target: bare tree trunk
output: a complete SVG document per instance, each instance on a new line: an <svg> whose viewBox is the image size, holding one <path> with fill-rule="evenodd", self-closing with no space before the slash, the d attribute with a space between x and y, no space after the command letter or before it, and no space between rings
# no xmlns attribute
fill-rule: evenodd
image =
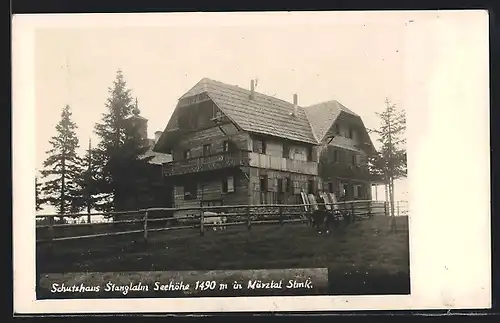
<svg viewBox="0 0 500 323"><path fill-rule="evenodd" d="M60 215L61 213L60 219L60 223L64 223L64 220L66 196L65 197L66 191L65 179L66 173L65 161L63 158L62 162L61 181L61 188L60 193L61 191L60 200Z"/></svg>
<svg viewBox="0 0 500 323"><path fill-rule="evenodd" d="M91 212L90 203L88 203L87 206L87 223L91 223Z"/></svg>
<svg viewBox="0 0 500 323"><path fill-rule="evenodd" d="M396 224L395 211L394 192L394 179L391 178L389 185L390 204L391 228L391 232L396 232Z"/></svg>

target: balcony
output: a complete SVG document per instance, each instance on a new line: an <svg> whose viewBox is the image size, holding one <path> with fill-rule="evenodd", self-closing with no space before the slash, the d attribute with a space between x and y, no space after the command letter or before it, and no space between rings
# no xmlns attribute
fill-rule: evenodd
<svg viewBox="0 0 500 323"><path fill-rule="evenodd" d="M291 172L312 175L318 175L318 162L296 160L292 159L260 154L253 152L249 152L249 166L267 169L269 169L287 172Z"/></svg>
<svg viewBox="0 0 500 323"><path fill-rule="evenodd" d="M193 158L175 161L163 164L163 174L167 177L207 171L211 171L221 169L248 165L248 152L237 151L239 152L223 152L207 156Z"/></svg>
<svg viewBox="0 0 500 323"><path fill-rule="evenodd" d="M323 179L334 178L338 177L362 180L371 181L375 180L374 176L372 176L366 166L356 166L343 163L321 162L319 169L319 174Z"/></svg>

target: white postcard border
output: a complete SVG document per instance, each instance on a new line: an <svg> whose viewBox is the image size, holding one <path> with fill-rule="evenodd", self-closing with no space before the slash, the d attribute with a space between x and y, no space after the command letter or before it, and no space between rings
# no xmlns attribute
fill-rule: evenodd
<svg viewBox="0 0 500 323"><path fill-rule="evenodd" d="M363 310L489 308L491 304L491 277L489 119L488 13L484 11L415 11L411 12L258 13L170 14L167 19L161 14L61 15L15 15L13 22L13 212L14 309L17 313L173 312L264 311ZM35 154L34 143L36 117L44 117L35 115L34 70L34 33L37 28L91 27L96 28L132 26L143 27L196 22L197 24L221 22L230 25L249 23L361 23L367 19L385 21L406 21L408 30L406 46L412 50L406 68L406 97L411 106L407 106L410 228L411 296L329 296L204 298L188 299L51 300L35 301L35 245L34 196ZM437 59L429 60L429 51L436 53Z"/></svg>

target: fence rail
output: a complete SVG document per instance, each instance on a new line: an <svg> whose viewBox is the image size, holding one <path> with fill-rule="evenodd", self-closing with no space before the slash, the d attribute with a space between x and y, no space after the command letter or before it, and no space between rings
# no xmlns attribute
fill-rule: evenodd
<svg viewBox="0 0 500 323"><path fill-rule="evenodd" d="M245 226L250 231L253 225L279 225L309 222L307 215L311 210L320 208L332 210L338 210L348 215L351 220L355 220L370 217L374 215L390 215L389 203L382 201L359 200L335 203L302 204L242 205L208 206L199 206L176 208L151 208L134 211L114 212L96 212L88 214L52 214L36 215L37 220L37 243L46 242L62 241L142 233L145 241L147 241L149 232L169 231L191 229L198 229L201 236L207 229L220 227ZM113 222L73 223L57 223L54 218L97 217L113 217ZM395 212L398 216L407 214L408 208L406 201L397 201L395 205ZM209 223L208 218L225 216L227 221L223 223ZM174 216L177 211L194 211L195 215Z"/></svg>

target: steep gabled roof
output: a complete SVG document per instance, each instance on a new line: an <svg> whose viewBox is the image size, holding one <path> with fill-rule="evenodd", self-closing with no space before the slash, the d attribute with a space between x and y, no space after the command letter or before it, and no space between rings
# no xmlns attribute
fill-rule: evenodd
<svg viewBox="0 0 500 323"><path fill-rule="evenodd" d="M209 97L228 118L238 127L247 132L269 135L286 139L318 145L322 142L327 132L335 122L342 112L359 118L362 125L361 117L335 100L325 102L306 107L297 106L297 114L292 116L295 107L292 103L270 96L256 92L253 99L250 98L251 91L234 85L227 84L208 78L204 78L178 99L179 100L206 92ZM164 136L177 128L176 121L182 107L177 106L164 131Z"/></svg>
<svg viewBox="0 0 500 323"><path fill-rule="evenodd" d="M180 98L180 99L206 92L224 114L244 131L274 136L284 138L291 140L315 144L317 143L305 112L302 107L297 107L297 116L290 115L293 111L293 104L289 102L273 97L256 92L253 99L250 98L250 90L227 84L206 78L202 80Z"/></svg>
<svg viewBox="0 0 500 323"><path fill-rule="evenodd" d="M341 112L345 112L354 116L358 116L358 115L335 100L324 102L310 106L309 106L304 109L307 115L317 141L321 142L329 129L330 129L337 119Z"/></svg>
<svg viewBox="0 0 500 323"><path fill-rule="evenodd" d="M155 142L153 139L148 139L148 141L149 149L139 158L147 158L152 157L148 162L149 164L160 165L172 161L172 155L168 154L161 153L153 151L153 149Z"/></svg>
<svg viewBox="0 0 500 323"><path fill-rule="evenodd" d="M308 117L317 141L322 142L329 129L333 126L339 116L343 113L356 117L359 120L360 124L364 130L363 134L365 138L365 143L368 144L370 150L374 151L375 148L360 116L337 101L335 100L320 103L304 108Z"/></svg>

